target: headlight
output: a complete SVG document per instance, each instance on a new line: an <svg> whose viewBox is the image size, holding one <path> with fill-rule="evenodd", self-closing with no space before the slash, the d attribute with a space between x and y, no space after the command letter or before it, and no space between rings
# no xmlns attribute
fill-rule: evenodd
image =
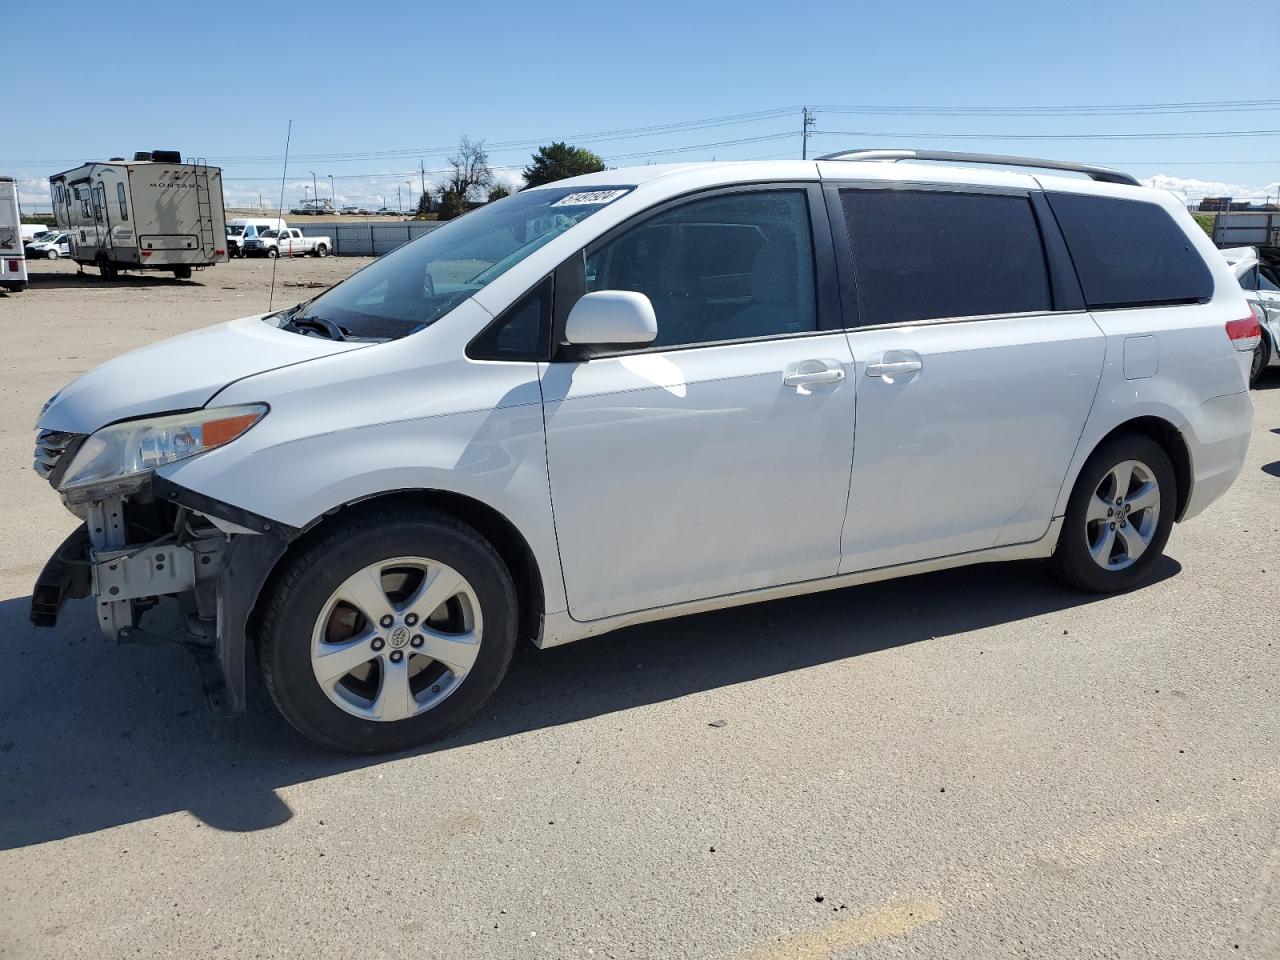
<svg viewBox="0 0 1280 960"><path fill-rule="evenodd" d="M261 403L200 410L182 414L122 422L98 430L84 442L68 469L60 486L62 490L143 474L160 466L192 457L230 442L242 435L265 415L268 408Z"/></svg>

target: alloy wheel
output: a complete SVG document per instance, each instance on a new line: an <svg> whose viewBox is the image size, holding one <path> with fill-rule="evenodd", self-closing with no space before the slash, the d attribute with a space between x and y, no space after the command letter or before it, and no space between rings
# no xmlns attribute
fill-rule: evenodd
<svg viewBox="0 0 1280 960"><path fill-rule="evenodd" d="M1139 460L1124 460L1106 473L1091 497L1086 512L1086 539L1091 557L1102 568L1113 571L1125 570L1141 558L1154 537L1158 526L1161 498L1159 485L1151 468Z"/></svg>
<svg viewBox="0 0 1280 960"><path fill-rule="evenodd" d="M354 573L333 592L316 620L311 645L313 675L330 700L346 712L364 719L388 722L405 720L430 710L459 688L477 659L482 638L480 603L473 588L457 570L427 557L400 557L374 563Z"/></svg>

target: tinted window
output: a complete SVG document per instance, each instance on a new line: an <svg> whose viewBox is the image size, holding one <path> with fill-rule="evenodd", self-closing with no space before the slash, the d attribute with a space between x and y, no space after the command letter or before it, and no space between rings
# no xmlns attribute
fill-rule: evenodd
<svg viewBox="0 0 1280 960"><path fill-rule="evenodd" d="M1088 307L1094 309L1152 304L1192 302L1209 298L1213 291L1212 276L1190 240L1164 209L1154 203L1080 194L1053 193L1048 195L1069 247Z"/></svg>
<svg viewBox="0 0 1280 960"><path fill-rule="evenodd" d="M850 236L857 289L859 322L863 324L890 324L926 319L1051 310L1050 286L1039 229L1030 202L1024 197L933 191L876 190L842 190L842 202Z"/></svg>
<svg viewBox="0 0 1280 960"><path fill-rule="evenodd" d="M471 359L488 360L533 361L549 359L552 279L547 278L519 301L476 337L467 350L467 354Z"/></svg>
<svg viewBox="0 0 1280 960"><path fill-rule="evenodd" d="M1256 289L1269 292L1280 292L1280 269L1271 264L1264 263L1259 265L1256 271L1258 275Z"/></svg>
<svg viewBox="0 0 1280 960"><path fill-rule="evenodd" d="M654 347L670 346L797 333L817 329L812 245L807 201L803 191L790 190L730 194L691 201L652 217L590 253L586 264L587 290L626 290L644 293L652 301L659 327Z"/></svg>
<svg viewBox="0 0 1280 960"><path fill-rule="evenodd" d="M129 219L128 214L125 188L123 182L117 182L117 196L121 219L126 222Z"/></svg>

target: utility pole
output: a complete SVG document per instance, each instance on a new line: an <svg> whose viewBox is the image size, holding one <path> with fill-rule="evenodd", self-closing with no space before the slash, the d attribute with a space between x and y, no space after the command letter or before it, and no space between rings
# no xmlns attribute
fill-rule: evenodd
<svg viewBox="0 0 1280 960"><path fill-rule="evenodd" d="M807 159L807 148L810 135L815 122L815 115L811 109L806 106L802 108L802 159Z"/></svg>
<svg viewBox="0 0 1280 960"><path fill-rule="evenodd" d="M425 195L426 191L425 184L425 167L423 162L420 158L420 171L421 193Z"/></svg>
<svg viewBox="0 0 1280 960"><path fill-rule="evenodd" d="M336 208L336 194L334 188L334 178L332 174L327 175L330 180L331 190L331 201Z"/></svg>
<svg viewBox="0 0 1280 960"><path fill-rule="evenodd" d="M397 184L397 208L399 213L403 214L403 208L401 196L401 188L399 184Z"/></svg>
<svg viewBox="0 0 1280 960"><path fill-rule="evenodd" d="M319 199L318 189L316 186L317 180L315 172L312 169L310 172L313 178L312 193L313 198L316 200L317 211L318 213Z"/></svg>

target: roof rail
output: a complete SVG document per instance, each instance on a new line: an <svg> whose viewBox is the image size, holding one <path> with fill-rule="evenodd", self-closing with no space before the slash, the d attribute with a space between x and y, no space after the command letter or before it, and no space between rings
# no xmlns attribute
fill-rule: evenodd
<svg viewBox="0 0 1280 960"><path fill-rule="evenodd" d="M974 163L1068 171L1086 174L1095 181L1137 186L1141 185L1137 179L1127 173L1103 167L1069 162L1012 156L946 151L903 149L862 149L834 153L819 157L818 160L847 161L885 161L920 160Z"/></svg>

